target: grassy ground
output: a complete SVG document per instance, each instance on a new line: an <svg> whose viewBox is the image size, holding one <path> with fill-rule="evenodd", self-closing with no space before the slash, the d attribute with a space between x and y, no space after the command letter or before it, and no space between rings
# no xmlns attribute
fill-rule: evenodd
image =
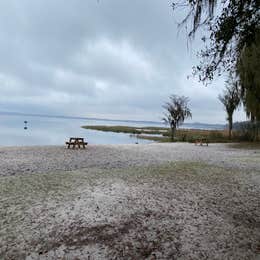
<svg viewBox="0 0 260 260"><path fill-rule="evenodd" d="M120 126L111 126L99 125L95 125L93 126L82 126L82 128L94 130L96 130L108 132L125 133L134 134L161 134L165 132L166 130L168 133L168 129L167 128L155 127L138 127Z"/></svg>
<svg viewBox="0 0 260 260"><path fill-rule="evenodd" d="M32 174L2 177L0 179L0 259L24 259L29 256L33 259L74 259L105 259L111 258L118 259L171 259L253 259L257 254L257 247L260 241L259 185L251 182L247 177L249 173L212 166L196 162L178 162L157 166L106 170L95 168L91 168L65 172L61 171L45 174ZM253 172L260 177L260 172Z"/></svg>
<svg viewBox="0 0 260 260"><path fill-rule="evenodd" d="M149 140L157 142L171 142L171 138L167 136L152 136L148 134L140 134L142 135L137 135L138 140L139 139L142 139Z"/></svg>
<svg viewBox="0 0 260 260"><path fill-rule="evenodd" d="M243 149L260 149L260 142L245 142L241 143L236 143L228 145L232 148Z"/></svg>
<svg viewBox="0 0 260 260"><path fill-rule="evenodd" d="M139 127L117 126L113 126L97 125L95 126L83 126L83 128L88 129L94 130L114 132L119 133L123 133L136 134L138 138L156 141L163 142L169 142L171 141L170 137L171 133L169 128L157 127ZM186 129L177 129L176 134L176 138L175 136L176 141L182 141L195 142L197 139L204 138L208 139L209 142L228 142L228 134L226 130L208 130ZM151 136L156 134L162 136Z"/></svg>

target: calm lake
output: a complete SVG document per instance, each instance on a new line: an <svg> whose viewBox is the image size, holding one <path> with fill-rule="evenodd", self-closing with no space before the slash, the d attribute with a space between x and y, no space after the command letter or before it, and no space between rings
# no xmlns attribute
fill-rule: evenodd
<svg viewBox="0 0 260 260"><path fill-rule="evenodd" d="M122 125L142 127L143 126L166 126L162 124L154 122L115 121L111 120L99 120L79 118L53 118L38 116L16 115L0 114L0 146L47 145L63 145L66 140L70 137L83 137L91 144L129 144L138 142L139 143L152 143L148 140L138 139L136 137L132 137L128 134L96 131L94 130L89 130L81 128L82 125ZM187 128L198 128L194 123L187 126ZM217 127L212 126L212 129L216 129ZM208 125L205 129L210 128ZM27 120L27 124L23 123ZM23 128L27 125L27 129Z"/></svg>

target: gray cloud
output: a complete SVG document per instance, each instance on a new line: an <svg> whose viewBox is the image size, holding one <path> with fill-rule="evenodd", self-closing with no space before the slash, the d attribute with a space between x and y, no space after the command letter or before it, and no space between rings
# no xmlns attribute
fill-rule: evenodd
<svg viewBox="0 0 260 260"><path fill-rule="evenodd" d="M2 0L0 4L0 87L1 91L0 102L2 110L41 113L104 117L127 119L161 120L162 114L162 105L167 99L170 94L189 95L193 112L193 121L213 122L225 122L225 115L217 97L224 84L223 78L211 86L206 88L194 80L187 80L186 76L191 73L191 67L197 61L192 51L187 51L185 34L181 32L177 35L176 19L182 14L177 14L177 18L173 15L170 5L171 1L145 0L141 1L137 0L91 0L87 1L79 0L70 1L60 0L7 0ZM243 117L243 113L239 112L236 116L238 120ZM192 49L198 48L199 44L196 40Z"/></svg>

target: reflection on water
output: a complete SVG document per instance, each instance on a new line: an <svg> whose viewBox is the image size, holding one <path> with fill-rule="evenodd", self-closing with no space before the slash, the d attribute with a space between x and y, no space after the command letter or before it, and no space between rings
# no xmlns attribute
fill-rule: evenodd
<svg viewBox="0 0 260 260"><path fill-rule="evenodd" d="M55 118L20 116L0 115L0 146L32 145L63 145L68 138L73 136L85 138L90 144L126 144L138 142L139 143L151 143L151 141L133 138L128 134L96 131L94 130L81 129L81 125L128 125L143 126L142 124L125 122L107 121L101 121L78 119ZM24 121L27 121L26 125L27 129L24 129L25 125Z"/></svg>

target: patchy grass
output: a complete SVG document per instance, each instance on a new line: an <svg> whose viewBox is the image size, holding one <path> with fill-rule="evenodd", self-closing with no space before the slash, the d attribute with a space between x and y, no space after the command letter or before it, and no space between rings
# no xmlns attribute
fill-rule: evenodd
<svg viewBox="0 0 260 260"><path fill-rule="evenodd" d="M260 147L259 142L254 144L250 143L244 143L243 137L239 131L233 130L233 137L231 141L228 137L228 130L211 130L189 129L182 129L180 128L176 130L175 141L184 142L194 142L199 139L203 138L208 140L208 142L215 143L222 143L241 142L241 148L245 147L245 149L250 149L251 145L252 149ZM93 125L91 126L82 126L83 128L93 130L103 131L107 132L124 133L132 134L137 135L138 138L143 139L152 140L158 142L171 142L171 137L170 139L171 134L170 129L165 127L139 127L117 126ZM238 145L234 144L238 149ZM158 136L152 136L154 135L160 135Z"/></svg>
<svg viewBox="0 0 260 260"><path fill-rule="evenodd" d="M66 172L62 171L45 174L32 174L4 177L0 177L0 259L24 259L29 256L35 259L84 259L106 259L112 256L117 259L140 259L151 258L155 255L159 259L201 259L202 254L210 259L218 255L220 259L227 259L229 255L236 259L252 259L256 254L254 250L260 238L260 219L258 207L259 199L259 185L250 182L244 172L227 169L196 162L178 162L155 166L105 170L96 168L84 169Z"/></svg>
<svg viewBox="0 0 260 260"><path fill-rule="evenodd" d="M234 159L234 160L238 160L239 162L250 163L259 163L260 165L260 153L257 155L249 157L243 156L235 158Z"/></svg>
<svg viewBox="0 0 260 260"><path fill-rule="evenodd" d="M260 142L240 142L242 143L237 143L229 144L229 147L239 149L249 149L247 150L256 149L260 149Z"/></svg>
<svg viewBox="0 0 260 260"><path fill-rule="evenodd" d="M139 139L142 139L149 140L157 142L171 142L171 141L170 137L164 136L152 136L148 134L144 135L143 134L141 135L137 135L138 140Z"/></svg>
<svg viewBox="0 0 260 260"><path fill-rule="evenodd" d="M93 130L103 131L108 132L124 133L135 134L161 134L169 130L168 128L152 127L138 127L120 126L111 126L99 125L96 125L92 126L82 126L82 128Z"/></svg>

